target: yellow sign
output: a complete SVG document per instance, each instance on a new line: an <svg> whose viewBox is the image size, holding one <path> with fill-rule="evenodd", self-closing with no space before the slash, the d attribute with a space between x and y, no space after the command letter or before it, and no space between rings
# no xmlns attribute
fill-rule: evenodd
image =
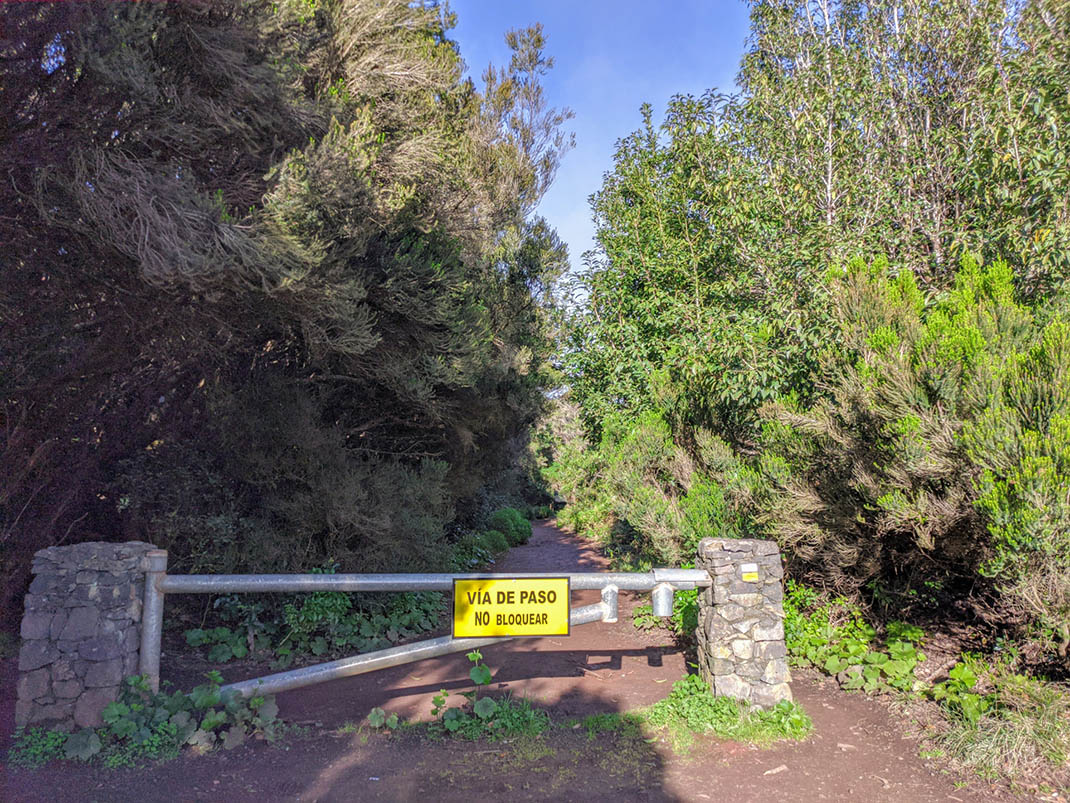
<svg viewBox="0 0 1070 803"><path fill-rule="evenodd" d="M453 634L454 638L569 635L569 577L548 578L492 578L469 580L454 579L453 604Z"/></svg>

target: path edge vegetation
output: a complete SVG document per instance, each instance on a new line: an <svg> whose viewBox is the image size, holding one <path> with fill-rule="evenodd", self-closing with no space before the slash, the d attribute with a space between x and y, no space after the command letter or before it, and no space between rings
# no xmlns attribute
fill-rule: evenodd
<svg viewBox="0 0 1070 803"><path fill-rule="evenodd" d="M1070 482L1070 315L1066 140L1070 125L1070 7L1058 0L970 4L758 2L750 6L750 29L735 92L672 97L660 118L645 104L641 127L618 141L613 164L592 200L597 245L572 283L577 304L561 337L562 391L534 436L538 460L549 486L567 502L558 523L599 543L619 568L682 564L705 534L774 539L782 548L804 617L816 626L795 630L794 660L834 675L845 688L933 697L940 756L986 776L1070 788L1070 723L1056 716L1070 700L1070 513L1065 492ZM921 660L940 644L940 667ZM653 623L640 608L637 624Z"/></svg>
<svg viewBox="0 0 1070 803"><path fill-rule="evenodd" d="M394 0L234 0L213 4L5 4L0 9L12 52L0 65L5 85L0 237L10 248L0 280L0 415L0 609L15 617L33 552L58 540L142 537L170 550L177 571L432 569L475 565L525 536L503 505L566 499L561 523L598 540L620 568L683 563L706 533L776 539L793 578L793 657L861 691L927 695L942 713L939 751L988 776L1049 775L1065 787L1069 770L1070 526L1070 160L1070 8L1064 0L873 4L756 0L735 93L674 97L660 122L647 104L640 129L619 139L612 167L592 201L598 244L573 277L561 239L534 211L571 144L568 110L549 107L540 81L553 66L540 25L507 33L511 62L469 82L445 7ZM267 649L281 662L421 632L435 611L428 598L409 598L398 611L376 600L315 595L277 611L221 601L186 639L220 662ZM918 682L928 638L953 635L963 652L937 676ZM688 598L681 594L673 627L686 633ZM33 754L49 751L58 737L37 735ZM372 68L389 56L402 64L390 74Z"/></svg>
<svg viewBox="0 0 1070 803"><path fill-rule="evenodd" d="M480 689L490 684L493 675L482 661L483 655L477 649L466 656L473 664L470 675L475 688L459 695L466 701L459 706L450 706L448 693L444 688L431 698L432 722L409 726L431 738L451 737L472 740L533 739L553 728L583 729L591 742L603 734L620 733L649 740L661 739L678 753L688 755L696 744L696 737L705 736L763 746L784 740L802 741L812 732L813 724L801 707L791 701L783 701L771 709L763 710L736 699L714 696L706 683L696 674L689 674L674 683L671 691L663 700L637 710L591 714L579 720L570 718L555 723L548 712L536 708L525 698L506 694L495 699L480 695ZM394 730L408 725L377 708L370 711L365 721L370 727Z"/></svg>

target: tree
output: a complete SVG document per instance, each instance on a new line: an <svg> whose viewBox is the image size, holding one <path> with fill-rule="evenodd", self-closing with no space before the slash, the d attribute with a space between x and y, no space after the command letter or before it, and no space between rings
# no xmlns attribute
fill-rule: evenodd
<svg viewBox="0 0 1070 803"><path fill-rule="evenodd" d="M491 482L539 409L545 336L537 299L560 267L562 249L544 225L526 219L567 143L554 130L567 116L544 107L537 80L548 65L540 32L515 34L519 65L501 80L526 82L515 98L534 118L499 98L495 118L463 73L458 46L447 37L453 19L441 6L394 0L334 0L313 3L236 0L212 4L7 7L2 12L12 49L0 68L17 93L6 94L3 207L14 211L0 222L10 247L0 279L5 347L0 369L5 427L0 459L6 481L0 501L5 577L25 578L28 553L47 544L92 536L143 536L171 549L177 565L306 567L332 555L352 568L434 564L455 504ZM22 592L14 579L4 602Z"/></svg>

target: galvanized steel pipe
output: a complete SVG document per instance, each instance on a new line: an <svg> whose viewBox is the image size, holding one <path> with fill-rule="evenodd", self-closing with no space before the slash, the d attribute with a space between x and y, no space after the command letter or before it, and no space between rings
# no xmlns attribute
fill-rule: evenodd
<svg viewBox="0 0 1070 803"><path fill-rule="evenodd" d="M454 580L569 577L571 590L601 590L601 602L570 611L570 627L598 621L617 622L619 590L652 591L654 614L664 616L671 614L673 591L708 587L713 583L706 570L660 568L644 573L546 572L542 573L400 574L166 575L167 552L159 550L148 552L141 643L140 672L148 677L153 691L158 690L164 594L171 593L275 593L329 591L345 592L452 591ZM226 685L223 689L235 690L245 696L263 693L274 693L506 641L517 637L458 639L446 636Z"/></svg>
<svg viewBox="0 0 1070 803"><path fill-rule="evenodd" d="M602 620L607 623L616 623L618 620L618 605L619 591L616 585L609 585L602 588L601 593L602 604L606 607L606 612Z"/></svg>
<svg viewBox="0 0 1070 803"><path fill-rule="evenodd" d="M672 615L673 609L674 588L672 584L665 582L660 582L653 589L651 595L653 615L659 617L668 617Z"/></svg>
<svg viewBox="0 0 1070 803"><path fill-rule="evenodd" d="M146 569L142 616L142 626L139 659L139 673L148 677L149 685L153 692L159 691L161 646L163 615L164 593L160 587L166 571L167 563L167 552L163 550L153 550L146 553L145 558Z"/></svg>
<svg viewBox="0 0 1070 803"><path fill-rule="evenodd" d="M264 593L318 591L364 592L409 591L452 591L454 580L473 580L477 579L569 577L571 590L600 590L611 585L621 590L650 591L660 584L667 583L679 591L712 585L708 573L701 569L657 569L644 573L562 573L547 572L543 573L409 574L333 574L223 575L166 575L158 585L163 593Z"/></svg>
<svg viewBox="0 0 1070 803"><path fill-rule="evenodd" d="M461 652L510 640L517 637L455 639L451 636L444 636L293 670L225 685L220 691L235 690L245 697L282 692L330 680L353 676L385 668L397 666L447 654ZM604 620L611 612L606 601L570 611L570 627Z"/></svg>

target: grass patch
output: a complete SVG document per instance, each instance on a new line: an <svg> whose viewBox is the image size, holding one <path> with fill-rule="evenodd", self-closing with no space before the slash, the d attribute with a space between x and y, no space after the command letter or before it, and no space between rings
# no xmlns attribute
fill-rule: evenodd
<svg viewBox="0 0 1070 803"><path fill-rule="evenodd" d="M586 732L588 741L593 741L601 735L609 733L616 733L626 737L637 736L641 735L644 722L643 717L636 713L599 713L586 716L579 724Z"/></svg>
<svg viewBox="0 0 1070 803"><path fill-rule="evenodd" d="M785 700L768 710L761 710L731 698L714 696L704 681L698 675L690 675L676 683L668 697L642 712L643 721L654 731L667 731L675 749L686 750L693 744L695 734L710 733L724 739L763 745L786 739L804 740L813 728L812 721L799 706Z"/></svg>
<svg viewBox="0 0 1070 803"><path fill-rule="evenodd" d="M1070 789L1070 690L1056 684L1014 673L1007 663L989 663L969 657L966 663L977 679L977 691L985 692L986 706L981 716L969 717L956 709L944 707L944 719L933 741L937 749L943 750L954 763L987 778L1005 777L1013 781L1046 782L1062 789Z"/></svg>
<svg viewBox="0 0 1070 803"><path fill-rule="evenodd" d="M785 701L767 711L751 707L744 702L730 698L713 696L705 682L698 675L690 675L675 683L668 697L649 707L632 712L592 714L580 721L565 723L566 727L582 728L591 742L610 734L631 739L666 733L674 749L682 752L691 748L696 734L711 733L723 739L762 745L786 739L801 740L808 736L813 727L810 719L798 705Z"/></svg>

